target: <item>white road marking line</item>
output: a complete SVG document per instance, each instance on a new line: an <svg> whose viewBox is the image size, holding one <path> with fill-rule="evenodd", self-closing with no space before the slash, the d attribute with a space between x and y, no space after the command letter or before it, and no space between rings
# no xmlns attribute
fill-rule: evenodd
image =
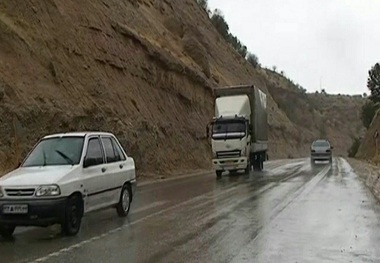
<svg viewBox="0 0 380 263"><path fill-rule="evenodd" d="M135 221L130 223L109 231L99 236L96 236L87 240L82 241L78 243L51 253L46 256L39 258L35 260L31 261L31 263L36 262L45 262L53 257L57 257L65 253L74 249L75 248L79 248L86 244L91 243L97 240L107 236L113 233L120 231L125 228L135 225L146 220L160 215L183 206L196 202L205 198L207 199L210 195L209 192L202 195L193 198L162 210L146 216ZM221 192L220 194L226 194L236 189L238 183L234 183L235 187L232 187L226 190Z"/></svg>
<svg viewBox="0 0 380 263"><path fill-rule="evenodd" d="M214 194L209 192L193 198L183 202L167 208L146 216L135 221L117 228L111 230L99 236L94 237L87 240L82 241L78 243L51 253L45 256L32 261L30 263L37 262L44 262L54 257L57 257L65 253L74 249L79 248L87 244L95 241L120 231L126 228L137 224L153 217L155 217L170 211L203 199L203 198L216 197ZM217 196L226 194L237 189L238 182L229 186L230 188L222 192ZM144 210L149 209L147 205L146 207L142 207L140 212ZM271 183L263 189L270 188ZM280 167L282 166L280 163Z"/></svg>
<svg viewBox="0 0 380 263"><path fill-rule="evenodd" d="M140 207L141 208L135 209L133 210L132 214L135 214L146 210L160 206L165 204L169 202L167 201L158 201L154 202L148 205Z"/></svg>

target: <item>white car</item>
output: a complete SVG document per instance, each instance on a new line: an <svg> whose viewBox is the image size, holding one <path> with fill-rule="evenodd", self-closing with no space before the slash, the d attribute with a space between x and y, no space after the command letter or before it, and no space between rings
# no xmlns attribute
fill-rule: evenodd
<svg viewBox="0 0 380 263"><path fill-rule="evenodd" d="M84 214L88 212L108 207L115 207L119 216L124 218L128 215L131 203L136 187L136 179L134 159L126 154L116 137L112 133L92 132L81 132L50 135L41 139L18 168L0 178L0 234L7 239L12 236L16 226L40 226L44 227L54 224L61 224L63 232L68 235L76 235L80 229L81 221Z"/></svg>

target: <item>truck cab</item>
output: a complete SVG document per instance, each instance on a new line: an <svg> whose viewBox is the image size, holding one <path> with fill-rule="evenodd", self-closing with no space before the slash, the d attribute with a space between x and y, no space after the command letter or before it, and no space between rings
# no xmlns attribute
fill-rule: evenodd
<svg viewBox="0 0 380 263"><path fill-rule="evenodd" d="M252 165L257 170L262 170L267 148L267 137L266 100L265 94L253 86L237 86L222 88L215 90L216 95L215 102L215 114L210 126L207 130L209 135L211 130L212 161L213 167L218 178L224 171L234 172L240 170L244 170L246 174L250 173Z"/></svg>

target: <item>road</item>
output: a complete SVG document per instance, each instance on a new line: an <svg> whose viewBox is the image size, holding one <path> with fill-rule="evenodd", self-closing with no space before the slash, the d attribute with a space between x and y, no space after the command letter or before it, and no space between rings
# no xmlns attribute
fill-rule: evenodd
<svg viewBox="0 0 380 263"><path fill-rule="evenodd" d="M58 227L43 228L19 229L13 241L0 240L0 262L156 262L304 262L380 262L380 206L343 158L335 158L332 164L319 164L311 166L308 159L283 160L266 162L265 171L252 173L248 175L224 175L219 181L213 173L143 185L139 187L130 215L127 219L118 219L115 211L110 209L87 215L84 219L81 231L77 237L61 237Z"/></svg>

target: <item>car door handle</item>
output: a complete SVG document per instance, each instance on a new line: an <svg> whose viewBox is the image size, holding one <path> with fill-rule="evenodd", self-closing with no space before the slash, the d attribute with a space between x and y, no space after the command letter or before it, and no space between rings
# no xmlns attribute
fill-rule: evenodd
<svg viewBox="0 0 380 263"><path fill-rule="evenodd" d="M107 169L103 167L103 168L100 170L104 173Z"/></svg>
<svg viewBox="0 0 380 263"><path fill-rule="evenodd" d="M123 168L123 164L121 164L119 166L121 170Z"/></svg>

